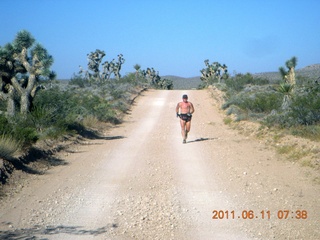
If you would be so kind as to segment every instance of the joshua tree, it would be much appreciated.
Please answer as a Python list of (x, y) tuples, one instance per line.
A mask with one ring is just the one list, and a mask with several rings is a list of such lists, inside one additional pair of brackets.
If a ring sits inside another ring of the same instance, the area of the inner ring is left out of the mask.
[(206, 68), (203, 69), (199, 72), (201, 72), (201, 76), (200, 79), (206, 83), (206, 87), (207, 86), (212, 82), (215, 80), (217, 80), (219, 84), (221, 82), (221, 78), (228, 78), (228, 74), (227, 67), (224, 63), (222, 66), (219, 62), (214, 62), (211, 64), (209, 64), (209, 60), (208, 59), (204, 61)]
[(15, 113), (15, 100), (14, 98), (15, 94), (15, 90), (12, 85), (11, 82), (11, 78), (16, 75), (16, 69), (14, 65), (14, 60), (13, 55), (14, 53), (12, 44), (7, 44), (3, 47), (4, 48), (0, 47), (0, 99), (7, 102), (7, 114), (12, 117)]
[(158, 88), (162, 89), (171, 90), (173, 89), (173, 81), (168, 79), (161, 79), (158, 83)]
[(136, 73), (138, 73), (141, 67), (139, 64), (136, 64), (133, 66), (136, 71)]
[(88, 70), (86, 73), (86, 77), (89, 79), (93, 78), (96, 80), (101, 81), (100, 70), (99, 68), (103, 58), (105, 55), (104, 51), (98, 49), (94, 52), (90, 52), (92, 53), (87, 54), (88, 58), (88, 65), (87, 63), (88, 69), (92, 72), (91, 74)]
[(284, 67), (280, 67), (279, 70), (280, 73), (284, 81), (295, 86), (296, 82), (295, 77), (295, 68), (297, 64), (297, 58), (295, 57), (293, 57), (287, 61), (285, 63), (288, 70), (287, 71)]
[(144, 73), (145, 77), (149, 80), (150, 84), (155, 85), (157, 85), (158, 81), (160, 81), (161, 77), (160, 79), (159, 73), (157, 70), (156, 72), (154, 68), (147, 68), (147, 69)]
[(15, 101), (14, 96), (18, 96), (20, 103), (20, 112), (25, 115), (30, 110), (30, 106), (37, 92), (40, 88), (38, 81), (43, 78), (55, 77), (55, 73), (51, 72), (50, 68), (53, 63), (53, 58), (42, 45), (35, 43), (35, 40), (29, 32), (25, 30), (18, 32), (18, 33), (12, 44), (8, 44), (1, 50), (0, 59), (1, 57), (0, 64), (1, 76), (0, 85), (3, 97), (7, 99), (7, 115), (14, 115), (15, 111)]
[(147, 70), (142, 70), (141, 72), (142, 74), (146, 79), (149, 83), (149, 84), (158, 89), (165, 89), (169, 90), (173, 89), (173, 84), (172, 80), (166, 79), (161, 79), (160, 75), (159, 77), (159, 72), (157, 71), (153, 68), (147, 68)]
[(135, 80), (136, 82), (139, 76), (139, 74), (141, 67), (139, 64), (136, 64), (133, 66), (136, 71), (135, 74)]
[[(90, 81), (94, 81), (100, 83), (105, 82), (105, 81), (110, 79), (110, 78), (113, 73), (115, 77), (118, 81), (121, 77), (120, 72), (122, 65), (125, 61), (122, 54), (118, 54), (118, 60), (117, 62), (114, 58), (111, 62), (105, 61), (105, 62), (101, 64), (102, 60), (105, 56), (105, 52), (98, 49), (94, 52), (89, 53), (91, 54), (87, 54), (88, 58), (88, 69), (87, 71), (83, 70), (81, 66), (80, 65), (80, 69), (79, 74), (84, 74), (86, 78)], [(103, 69), (101, 73), (100, 69), (100, 65), (101, 65)]]
[(118, 57), (118, 61), (114, 63), (116, 64), (112, 65), (114, 66), (113, 68), (113, 72), (117, 80), (119, 80), (121, 77), (120, 72), (122, 64), (125, 62), (125, 59), (124, 59), (122, 54), (119, 54)]
[(283, 94), (284, 94), (282, 105), (282, 109), (284, 110), (288, 109), (289, 105), (290, 105), (292, 96), (294, 93), (295, 88), (296, 84), (295, 77), (295, 68), (297, 64), (297, 57), (293, 57), (285, 62), (286, 66), (288, 70), (287, 70), (283, 67), (279, 67), (279, 71), (284, 81), (284, 83), (280, 83), (280, 85), (277, 90), (279, 92)]
[(281, 108), (284, 110), (286, 110), (288, 109), (290, 105), (293, 92), (294, 87), (295, 86), (289, 83), (281, 83), (277, 89), (276, 89), (279, 93), (283, 94), (283, 99)]
[(20, 113), (25, 114), (29, 111), (30, 105), (39, 87), (37, 84), (42, 75), (48, 77), (49, 73), (50, 73), (49, 69), (53, 63), (53, 58), (42, 45), (38, 44), (34, 44), (34, 40), (30, 33), (26, 31), (22, 31), (18, 33), (18, 34), (14, 42), (15, 47), (17, 48), (17, 52), (14, 56), (15, 60), (21, 64), (25, 69), (27, 73), (22, 75), (20, 79), (15, 76), (10, 80), (14, 88), (20, 96), (20, 106), (21, 104)]

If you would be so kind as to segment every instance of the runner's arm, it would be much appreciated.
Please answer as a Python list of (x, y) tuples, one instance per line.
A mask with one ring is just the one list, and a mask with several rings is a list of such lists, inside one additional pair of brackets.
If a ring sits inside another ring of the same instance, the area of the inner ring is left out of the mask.
[(176, 107), (176, 114), (180, 114), (179, 113), (180, 104), (178, 103)]
[(193, 114), (195, 110), (193, 105), (190, 101), (190, 113)]

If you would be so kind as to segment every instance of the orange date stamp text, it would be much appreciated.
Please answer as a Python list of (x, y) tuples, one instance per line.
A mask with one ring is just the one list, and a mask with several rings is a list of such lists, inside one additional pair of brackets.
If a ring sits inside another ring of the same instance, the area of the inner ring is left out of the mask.
[(268, 219), (266, 220), (274, 219), (278, 219), (282, 220), (291, 219), (305, 220), (308, 218), (308, 214), (307, 210), (279, 210), (275, 211), (265, 210), (260, 210), (256, 211), (252, 210), (244, 210), (240, 211), (230, 210), (213, 210), (212, 214), (212, 219), (216, 220), (223, 219), (250, 219), (248, 220), (257, 219)]

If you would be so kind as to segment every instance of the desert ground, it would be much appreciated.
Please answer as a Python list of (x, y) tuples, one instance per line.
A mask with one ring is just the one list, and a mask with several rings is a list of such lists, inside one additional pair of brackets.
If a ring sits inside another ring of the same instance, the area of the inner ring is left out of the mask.
[[(293, 163), (277, 153), (273, 147), (253, 137), (241, 134), (223, 122), (223, 116), (209, 90), (175, 90), (171, 91), (149, 90), (139, 96), (122, 124), (113, 127), (104, 133), (105, 138), (88, 141), (82, 144), (73, 146), (72, 151), (58, 153), (58, 157), (64, 160), (66, 164), (50, 168), (45, 174), (28, 176), (16, 187), (16, 191), (1, 200), (0, 213), (0, 239), (178, 239), (194, 240), (217, 239), (320, 239), (319, 219), (320, 215), (320, 185), (314, 182), (308, 173), (313, 170)], [(195, 106), (190, 133), (186, 144), (182, 144), (179, 121), (175, 113), (175, 108), (184, 93), (189, 94), (189, 99)]]

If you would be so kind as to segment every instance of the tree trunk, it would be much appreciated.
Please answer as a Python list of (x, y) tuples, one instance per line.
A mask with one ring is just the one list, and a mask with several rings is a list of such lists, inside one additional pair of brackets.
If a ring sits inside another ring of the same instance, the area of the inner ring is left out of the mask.
[(295, 85), (296, 84), (295, 77), (295, 72), (294, 67), (291, 67), (289, 71), (289, 80), (290, 84)]
[(30, 104), (30, 94), (28, 92), (24, 91), (21, 95), (20, 102), (20, 112), (22, 115), (26, 115), (29, 110)]
[(7, 100), (7, 114), (8, 116), (13, 117), (15, 114), (15, 103), (13, 98), (9, 97)]
[(14, 88), (11, 86), (9, 86), (9, 90), (7, 96), (7, 115), (11, 117), (13, 117), (15, 114), (15, 110), (14, 93)]

